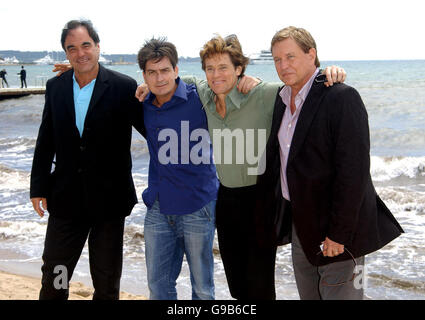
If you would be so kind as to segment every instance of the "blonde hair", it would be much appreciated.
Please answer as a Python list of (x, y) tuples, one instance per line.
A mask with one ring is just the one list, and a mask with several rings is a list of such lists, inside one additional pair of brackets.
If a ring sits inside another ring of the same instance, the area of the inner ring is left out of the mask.
[(277, 42), (279, 42), (289, 38), (293, 39), (303, 51), (304, 53), (308, 53), (311, 48), (313, 48), (316, 50), (316, 54), (315, 63), (316, 67), (320, 67), (320, 62), (318, 58), (316, 44), (314, 39), (308, 31), (302, 28), (292, 27), (294, 26), (290, 26), (277, 32), (273, 37), (271, 43), (271, 50)]
[(235, 68), (241, 66), (242, 69), (239, 78), (243, 76), (247, 65), (249, 63), (249, 59), (243, 54), (241, 45), (236, 35), (233, 34), (228, 36), (223, 39), (220, 35), (217, 35), (210, 40), (206, 43), (204, 45), (200, 53), (202, 64), (202, 68), (205, 72), (205, 59), (209, 58), (218, 54), (223, 54), (228, 53), (233, 64)]

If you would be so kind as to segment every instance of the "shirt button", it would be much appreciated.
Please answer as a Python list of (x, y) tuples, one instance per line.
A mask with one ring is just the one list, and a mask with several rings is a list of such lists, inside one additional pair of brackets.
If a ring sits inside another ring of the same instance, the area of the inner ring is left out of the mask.
[(288, 124), (290, 125), (287, 127), (291, 128), (292, 126), (292, 124)]
[(287, 148), (290, 148), (290, 145), (288, 143)]

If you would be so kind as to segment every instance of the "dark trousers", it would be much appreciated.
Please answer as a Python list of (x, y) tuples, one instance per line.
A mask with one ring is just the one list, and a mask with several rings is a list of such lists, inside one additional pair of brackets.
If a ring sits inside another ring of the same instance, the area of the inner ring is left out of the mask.
[(233, 298), (240, 300), (251, 299), (263, 299), (274, 300), (276, 297), (275, 293), (274, 276), (275, 267), (276, 247), (266, 248), (259, 248), (255, 236), (255, 219), (254, 212), (257, 186), (253, 186), (237, 188), (227, 188), (220, 184), (216, 207), (216, 222), (219, 246), (220, 251), (230, 292)]
[(292, 238), (292, 259), (297, 287), (301, 300), (362, 300), (364, 293), (363, 284), (365, 280), (359, 280), (359, 277), (364, 277), (364, 272), (357, 272), (356, 266), (363, 268), (365, 261), (364, 256), (356, 258), (355, 262), (351, 259), (331, 263), (321, 266), (314, 266), (308, 260), (303, 250), (299, 240), (294, 226), (293, 225)]
[(25, 78), (21, 78), (21, 88), (23, 88), (25, 84), (25, 88), (27, 88), (26, 78), (25, 80)]
[(39, 295), (40, 300), (66, 300), (69, 295), (69, 283), (86, 241), (88, 237), (90, 270), (95, 291), (93, 295), (94, 300), (119, 300), (120, 281), (122, 269), (124, 217), (108, 221), (93, 221), (60, 219), (49, 216), (43, 255), (42, 278), (42, 287)]
[(4, 82), (7, 86), (8, 87), (9, 87), (8, 83), (6, 79), (7, 78), (1, 78), (2, 85), (4, 88), (4, 84), (3, 84)]
[[(364, 281), (356, 277), (365, 276), (363, 272), (356, 276), (356, 265), (363, 269), (364, 263), (364, 257), (355, 258), (355, 262), (351, 259), (335, 262), (320, 266), (314, 266), (308, 261), (297, 234), (296, 228), (289, 217), (292, 216), (292, 212), (291, 203), (282, 197), (281, 198), (280, 208), (282, 209), (280, 216), (284, 217), (281, 230), (291, 228), (290, 232), (292, 257), (295, 278), (298, 291), (301, 300), (359, 300), (363, 299), (363, 285)], [(348, 252), (344, 253), (349, 257)], [(302, 225), (297, 227), (302, 229)]]

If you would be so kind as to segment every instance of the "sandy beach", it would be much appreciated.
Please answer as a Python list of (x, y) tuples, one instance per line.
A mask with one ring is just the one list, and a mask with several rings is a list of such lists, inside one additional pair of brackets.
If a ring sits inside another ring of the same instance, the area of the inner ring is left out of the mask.
[[(38, 297), (41, 286), (41, 280), (37, 278), (12, 274), (0, 271), (0, 300), (38, 300)], [(80, 282), (71, 282), (69, 300), (92, 300), (93, 288), (86, 286)], [(146, 300), (147, 298), (143, 296), (130, 294), (122, 291), (120, 295), (120, 300)]]

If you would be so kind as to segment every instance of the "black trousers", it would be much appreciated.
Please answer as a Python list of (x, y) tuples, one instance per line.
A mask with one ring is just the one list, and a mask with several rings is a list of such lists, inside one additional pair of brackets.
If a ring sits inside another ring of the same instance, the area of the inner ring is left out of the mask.
[(240, 300), (253, 299), (262, 299), (272, 300), (276, 299), (275, 290), (274, 277), (275, 267), (276, 247), (266, 248), (259, 248), (256, 241), (255, 222), (254, 212), (257, 186), (253, 186), (237, 188), (228, 188), (220, 185), (216, 207), (216, 222), (219, 246), (220, 251), (230, 292), (233, 298)]
[(21, 78), (21, 88), (23, 88), (25, 84), (25, 88), (27, 88), (26, 78), (25, 80), (25, 78)]
[(90, 271), (95, 291), (93, 296), (93, 300), (118, 300), (119, 296), (122, 267), (123, 247), (124, 217), (106, 221), (90, 221), (61, 219), (50, 216), (48, 222), (43, 255), (42, 278), (42, 287), (39, 295), (40, 300), (67, 300), (69, 295), (69, 282), (88, 237)]
[(2, 82), (3, 88), (4, 86), (3, 82), (4, 83), (8, 86), (6, 87), (9, 87), (8, 83), (6, 79), (7, 78), (0, 78), (0, 79)]

